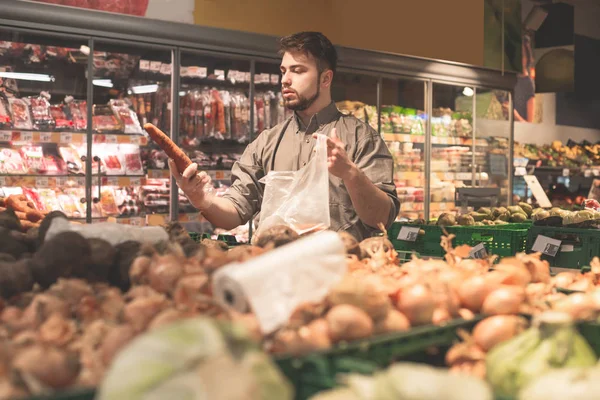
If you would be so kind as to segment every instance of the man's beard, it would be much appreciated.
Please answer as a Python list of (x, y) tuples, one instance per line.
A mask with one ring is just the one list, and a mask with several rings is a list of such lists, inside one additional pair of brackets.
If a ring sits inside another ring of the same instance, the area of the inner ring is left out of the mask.
[[(317, 85), (317, 90), (315, 94), (309, 98), (302, 96), (296, 91), (297, 100), (286, 100), (284, 97), (284, 106), (290, 110), (295, 111), (303, 111), (310, 107), (316, 100), (320, 94), (320, 87), (321, 86)], [(296, 101), (293, 105), (289, 103)]]

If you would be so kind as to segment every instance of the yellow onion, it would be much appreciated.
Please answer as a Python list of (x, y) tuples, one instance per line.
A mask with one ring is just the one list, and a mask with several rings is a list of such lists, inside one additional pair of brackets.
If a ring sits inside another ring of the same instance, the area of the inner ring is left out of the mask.
[(524, 318), (512, 315), (498, 315), (496, 316), (488, 317), (478, 323), (473, 330), (473, 338), (476, 344), (483, 350), (487, 352), (495, 346), (515, 336), (523, 331), (526, 326), (526, 322)]
[(429, 286), (422, 284), (416, 284), (416, 285), (406, 288), (400, 290), (396, 305), (399, 311), (403, 313), (409, 320), (412, 326), (424, 325), (432, 322), (433, 313), (435, 308), (435, 300)]
[(518, 314), (521, 305), (525, 300), (525, 291), (522, 287), (505, 285), (491, 292), (486, 298), (481, 309), (482, 313), (490, 315), (513, 314)]

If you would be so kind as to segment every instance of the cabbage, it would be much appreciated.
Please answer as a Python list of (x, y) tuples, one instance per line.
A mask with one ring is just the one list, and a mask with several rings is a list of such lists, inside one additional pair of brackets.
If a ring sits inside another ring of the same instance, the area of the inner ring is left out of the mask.
[(486, 373), (488, 382), (492, 385), (495, 394), (499, 396), (512, 397), (516, 396), (521, 389), (538, 377), (554, 369), (572, 367), (583, 367), (595, 365), (596, 361), (595, 353), (587, 343), (574, 328), (572, 319), (566, 314), (555, 312), (547, 312), (538, 316), (531, 328), (530, 328), (519, 335), (493, 348), (486, 357)]
[(248, 337), (246, 332), (243, 328), (227, 324), (219, 323), (207, 318), (195, 318), (180, 321), (148, 332), (135, 339), (118, 354), (100, 387), (97, 396), (98, 400), (126, 399), (131, 400), (153, 400), (164, 399), (201, 400), (208, 399), (231, 400), (293, 400), (293, 392), (289, 384), (274, 365), (269, 357), (261, 351)]

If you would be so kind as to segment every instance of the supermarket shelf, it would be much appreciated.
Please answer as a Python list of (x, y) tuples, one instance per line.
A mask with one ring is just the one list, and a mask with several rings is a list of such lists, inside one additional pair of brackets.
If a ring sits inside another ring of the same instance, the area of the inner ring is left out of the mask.
[[(27, 187), (45, 188), (69, 186), (72, 187), (81, 186), (85, 186), (85, 176), (40, 176), (2, 175), (0, 178), (0, 186), (9, 187), (14, 187), (18, 186)], [(102, 185), (107, 186), (117, 186), (121, 187), (130, 186), (137, 186), (145, 184), (146, 180), (145, 176), (102, 176)], [(94, 176), (92, 182), (94, 186), (97, 184), (97, 176)]]
[[(231, 170), (205, 170), (211, 178), (213, 180), (231, 180)], [(170, 179), (170, 174), (169, 170), (151, 169), (147, 171), (147, 177), (150, 179)]]
[[(418, 143), (425, 143), (425, 136), (423, 135), (397, 134), (393, 133), (383, 133), (383, 137), (385, 141), (407, 142)], [(431, 138), (432, 144), (447, 145), (465, 145), (472, 146), (472, 138), (466, 137), (439, 137), (435, 136)], [(483, 139), (477, 139), (475, 143), (477, 147), (478, 146), (487, 146), (488, 144), (487, 140)]]
[[(435, 177), (440, 180), (445, 181), (451, 181), (455, 180), (460, 181), (470, 181), (472, 178), (472, 172), (432, 172), (431, 176)], [(424, 172), (412, 171), (398, 171), (397, 174), (398, 178), (403, 179), (420, 179), (424, 178)], [(477, 175), (477, 179), (488, 180), (488, 174), (484, 172)]]
[[(45, 143), (68, 144), (83, 144), (87, 143), (87, 136), (85, 133), (63, 132), (47, 132), (17, 131), (4, 130), (0, 132), (0, 142), (27, 143), (33, 143), (38, 144)], [(93, 143), (100, 144), (104, 143), (113, 144), (134, 144), (143, 146), (148, 144), (148, 140), (146, 136), (142, 135), (116, 134), (93, 134)]]

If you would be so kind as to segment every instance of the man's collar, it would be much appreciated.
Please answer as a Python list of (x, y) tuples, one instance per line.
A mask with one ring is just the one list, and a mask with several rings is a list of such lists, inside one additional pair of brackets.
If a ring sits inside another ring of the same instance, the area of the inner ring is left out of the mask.
[[(335, 120), (339, 113), (339, 111), (335, 103), (332, 101), (330, 104), (311, 117), (311, 119), (306, 129), (307, 133), (316, 131), (321, 125), (327, 124)], [(296, 123), (298, 128), (304, 128), (303, 124), (301, 119), (295, 111), (294, 115)]]

